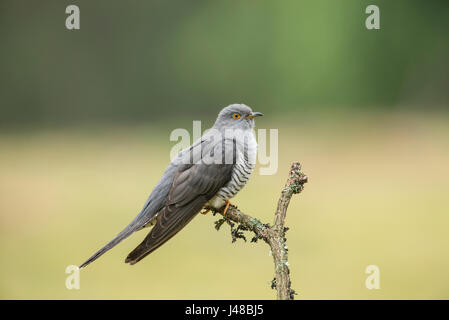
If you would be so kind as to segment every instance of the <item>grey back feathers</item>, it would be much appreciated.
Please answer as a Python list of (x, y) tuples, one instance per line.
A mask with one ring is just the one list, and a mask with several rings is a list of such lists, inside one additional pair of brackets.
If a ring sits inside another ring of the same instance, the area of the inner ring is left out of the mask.
[[(222, 132), (226, 129), (239, 129), (246, 133), (250, 132), (244, 143), (234, 137), (230, 139), (223, 135), (221, 139), (209, 139), (207, 133), (190, 147), (183, 151), (171, 162), (145, 203), (142, 210), (130, 224), (113, 239), (83, 263), (80, 267), (85, 267), (133, 233), (151, 224), (156, 223), (140, 245), (128, 255), (125, 261), (133, 265), (158, 248), (183, 228), (211, 199), (216, 198), (227, 200), (236, 194), (247, 182), (254, 167), (254, 162), (250, 161), (251, 155), (258, 148), (252, 131), (254, 127), (254, 116), (259, 113), (253, 113), (251, 109), (245, 105), (238, 104), (228, 106), (220, 112), (212, 129)], [(224, 159), (231, 149), (232, 153), (231, 159)], [(217, 154), (223, 161), (216, 163)], [(205, 161), (212, 157), (212, 161)]]

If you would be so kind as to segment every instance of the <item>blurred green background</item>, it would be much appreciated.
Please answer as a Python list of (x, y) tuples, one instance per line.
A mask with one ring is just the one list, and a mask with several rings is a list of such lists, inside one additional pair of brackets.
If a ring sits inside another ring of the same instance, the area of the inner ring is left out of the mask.
[[(255, 171), (248, 186), (233, 200), (241, 209), (270, 223), (291, 162), (299, 160), (310, 180), (302, 194), (293, 198), (288, 214), (288, 244), (293, 286), (300, 299), (449, 299), (449, 112), (449, 40), (448, 1), (107, 1), (40, 1), (4, 0), (0, 2), (0, 252), (2, 259), (0, 282), (0, 299), (67, 299), (272, 299), (276, 294), (270, 287), (274, 269), (266, 244), (233, 243), (225, 226), (219, 233), (212, 226), (217, 217), (199, 215), (175, 238), (135, 266), (124, 265), (124, 257), (144, 238), (146, 231), (138, 232), (81, 272), (81, 290), (65, 289), (66, 265), (81, 263), (135, 217), (169, 161), (171, 130), (180, 127), (192, 130), (192, 120), (203, 120), (203, 130), (211, 125), (220, 108), (232, 103), (244, 103), (267, 115), (257, 121), (258, 128), (279, 128), (279, 169), (276, 175), (264, 176)], [(81, 12), (81, 30), (71, 32), (65, 28), (65, 7), (77, 3)], [(365, 29), (365, 7), (373, 3), (380, 7), (381, 30)], [(381, 290), (365, 289), (365, 267), (372, 264), (380, 267)]]

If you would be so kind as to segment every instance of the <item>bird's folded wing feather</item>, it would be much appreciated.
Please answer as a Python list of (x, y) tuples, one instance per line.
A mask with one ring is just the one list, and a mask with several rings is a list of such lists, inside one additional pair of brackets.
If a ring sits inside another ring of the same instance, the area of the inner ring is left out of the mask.
[(230, 180), (232, 172), (233, 164), (208, 164), (200, 163), (189, 167), (185, 167), (178, 172), (173, 181), (173, 184), (169, 192), (166, 206), (161, 211), (158, 215), (156, 224), (141, 244), (129, 254), (126, 260), (127, 263), (135, 264), (167, 241), (183, 228), (218, 191), (222, 187)]
[[(217, 165), (207, 165), (202, 163), (202, 159), (205, 153), (210, 153), (220, 147), (221, 143), (213, 143), (209, 140), (200, 139), (189, 148), (180, 153), (177, 158), (173, 161), (165, 171), (161, 179), (155, 187), (138, 216), (123, 230), (113, 239), (83, 263), (80, 268), (84, 267), (97, 259), (120, 242), (135, 232), (143, 228), (157, 216), (161, 216), (160, 221), (171, 220), (171, 217), (175, 217), (174, 222), (179, 227), (176, 232), (172, 234), (175, 229), (174, 225), (167, 229), (168, 233), (164, 237), (170, 235), (164, 242), (172, 236), (184, 226), (201, 208), (208, 200), (208, 198), (214, 195), (223, 185), (229, 181), (232, 170), (232, 165), (221, 164)], [(153, 236), (157, 235), (158, 243), (163, 238), (160, 234), (162, 234), (166, 224), (164, 221), (162, 226), (157, 223), (153, 230), (155, 230)], [(186, 222), (182, 212), (192, 212), (197, 210)], [(176, 220), (178, 215), (183, 217), (182, 221)], [(171, 202), (167, 202), (171, 194)], [(193, 165), (184, 163), (194, 163)]]

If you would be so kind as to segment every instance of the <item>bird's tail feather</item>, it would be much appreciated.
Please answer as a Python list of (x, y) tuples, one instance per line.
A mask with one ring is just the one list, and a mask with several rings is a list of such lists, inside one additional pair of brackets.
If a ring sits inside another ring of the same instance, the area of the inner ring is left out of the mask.
[(141, 244), (137, 247), (130, 253), (128, 255), (124, 263), (128, 263), (132, 265), (136, 264), (138, 262), (150, 254), (175, 235), (175, 233), (168, 235), (161, 241), (157, 243), (148, 244), (148, 238), (151, 237), (150, 233)]
[(140, 229), (133, 223), (130, 224), (114, 238), (94, 254), (82, 264), (81, 264), (79, 268), (81, 268), (85, 267), (97, 259), (105, 253), (111, 249), (123, 240), (130, 236), (131, 234)]
[(127, 256), (125, 262), (133, 265), (141, 260), (161, 246), (176, 234), (187, 224), (193, 219), (200, 210), (206, 201), (206, 200), (199, 196), (196, 200), (182, 207), (182, 210), (176, 206), (172, 207), (166, 207), (163, 212), (160, 213), (161, 219), (158, 220), (153, 228), (143, 241)]

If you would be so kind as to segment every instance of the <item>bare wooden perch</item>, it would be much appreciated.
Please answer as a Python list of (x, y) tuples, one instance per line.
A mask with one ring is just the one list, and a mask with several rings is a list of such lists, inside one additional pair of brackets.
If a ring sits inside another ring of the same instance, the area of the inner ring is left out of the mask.
[[(293, 194), (300, 193), (303, 189), (308, 178), (305, 174), (301, 172), (301, 166), (299, 162), (294, 162), (291, 167), (287, 181), (282, 191), (278, 202), (273, 225), (265, 224), (259, 220), (244, 213), (235, 206), (229, 206), (226, 215), (215, 223), (217, 231), (225, 221), (231, 226), (231, 232), (233, 243), (238, 238), (246, 239), (242, 231), (251, 231), (256, 233), (251, 242), (255, 242), (259, 239), (263, 239), (270, 247), (274, 261), (275, 271), (275, 277), (272, 282), (272, 288), (277, 290), (277, 299), (282, 300), (292, 300), (296, 292), (291, 288), (290, 273), (288, 262), (288, 250), (286, 244), (285, 232), (289, 229), (285, 227), (285, 221), (287, 209)], [(214, 212), (223, 215), (224, 208)], [(234, 223), (239, 224), (236, 228)]]

